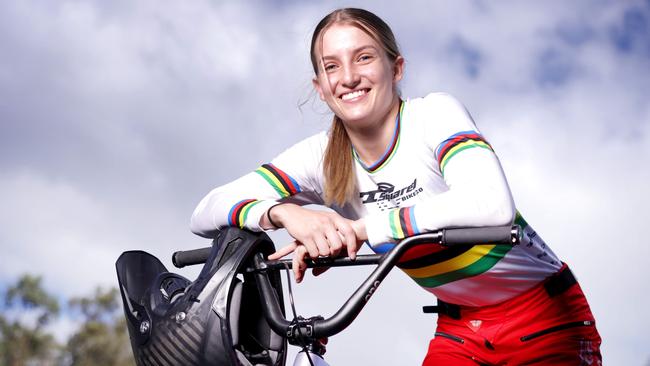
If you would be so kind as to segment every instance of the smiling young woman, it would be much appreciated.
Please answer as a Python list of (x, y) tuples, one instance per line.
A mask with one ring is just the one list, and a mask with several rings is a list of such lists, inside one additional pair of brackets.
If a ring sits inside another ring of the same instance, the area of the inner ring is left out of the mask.
[(354, 195), (355, 191), (351, 154), (341, 154), (342, 151), (350, 151), (353, 146), (363, 162), (369, 165), (380, 158), (395, 133), (394, 121), (399, 110), (400, 102), (396, 84), (402, 79), (404, 62), (392, 32), (386, 23), (376, 16), (359, 16), (357, 9), (343, 9), (331, 13), (320, 21), (315, 30), (311, 45), (311, 61), (316, 76), (313, 81), (314, 86), (322, 100), (326, 102), (334, 114), (331, 140), (324, 157), (324, 171), (327, 184), (325, 188), (326, 202), (335, 202), (342, 205)]
[[(276, 259), (293, 252), (294, 271), (298, 282), (303, 279), (306, 257), (349, 255), (353, 258), (362, 243), (367, 243), (377, 253), (387, 252), (402, 238), (446, 227), (507, 225), (515, 222), (523, 228), (523, 244), (516, 246), (479, 246), (445, 249), (430, 244), (406, 254), (399, 266), (419, 285), (436, 296), (441, 306), (436, 332), (424, 361), (424, 365), (544, 364), (563, 365), (600, 364), (600, 339), (587, 301), (572, 273), (516, 210), (506, 179), (492, 147), (477, 128), (466, 109), (455, 98), (443, 93), (432, 93), (423, 98), (401, 99), (397, 86), (403, 75), (404, 62), (392, 32), (384, 21), (367, 10), (345, 8), (329, 13), (316, 27), (311, 42), (311, 59), (315, 74), (312, 85), (333, 113), (332, 127), (295, 145), (253, 172), (210, 192), (195, 209), (191, 225), (193, 232), (208, 237), (223, 226), (236, 226), (255, 231), (283, 228), (296, 240), (268, 258)], [(333, 212), (311, 210), (302, 206), (309, 203), (329, 206)]]

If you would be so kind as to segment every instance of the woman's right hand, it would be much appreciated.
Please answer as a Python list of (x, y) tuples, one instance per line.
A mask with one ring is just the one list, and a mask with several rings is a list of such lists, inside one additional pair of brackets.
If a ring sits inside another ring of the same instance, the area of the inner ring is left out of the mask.
[[(344, 249), (351, 258), (355, 258), (360, 245), (360, 239), (355, 231), (356, 222), (345, 218), (333, 212), (311, 210), (291, 203), (287, 203), (272, 207), (270, 214), (272, 222), (285, 228), (295, 241), (269, 256), (270, 260), (278, 259), (294, 251), (293, 267), (297, 282), (301, 281), (306, 267), (305, 260), (308, 256), (314, 259), (320, 257), (337, 257)], [(270, 223), (264, 214), (262, 222), (262, 227), (271, 227)]]

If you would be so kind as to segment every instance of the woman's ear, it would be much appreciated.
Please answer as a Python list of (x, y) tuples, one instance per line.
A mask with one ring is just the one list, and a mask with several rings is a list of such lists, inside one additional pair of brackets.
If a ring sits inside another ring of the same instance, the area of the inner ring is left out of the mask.
[(321, 100), (324, 101), (325, 101), (325, 97), (323, 91), (323, 90), (317, 76), (312, 79), (312, 83), (314, 88), (317, 92), (318, 93)]
[(403, 57), (398, 55), (393, 65), (394, 78), (393, 80), (395, 83), (400, 82), (403, 76), (404, 66), (405, 61)]

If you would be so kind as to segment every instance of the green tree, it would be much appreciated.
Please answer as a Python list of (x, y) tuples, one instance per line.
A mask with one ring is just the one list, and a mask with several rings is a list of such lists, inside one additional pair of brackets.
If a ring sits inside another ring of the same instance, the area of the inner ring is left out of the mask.
[(56, 299), (45, 291), (42, 287), (40, 276), (22, 275), (14, 286), (9, 287), (3, 295), (5, 309), (17, 310), (15, 314), (20, 314), (26, 317), (35, 316), (34, 324), (24, 324), (29, 322), (21, 321), (20, 316), (16, 315), (14, 320), (0, 313), (0, 360), (2, 365), (13, 366), (18, 366), (35, 364), (40, 365), (53, 365), (57, 355), (60, 351), (59, 345), (55, 341), (53, 336), (45, 331), (45, 327), (59, 312), (59, 305)]
[(118, 291), (114, 288), (106, 290), (98, 288), (92, 297), (77, 298), (70, 300), (70, 306), (80, 311), (85, 320), (76, 333), (68, 340), (65, 359), (73, 366), (93, 366), (97, 365), (118, 366), (134, 365), (126, 324), (122, 311)]
[(6, 312), (0, 313), (0, 366), (98, 366), (134, 366), (126, 324), (122, 311), (119, 293), (115, 288), (104, 290), (98, 287), (91, 296), (76, 298), (69, 301), (70, 311), (77, 311), (83, 321), (75, 333), (71, 335), (64, 346), (57, 343), (52, 335), (48, 332), (47, 327), (53, 319), (59, 316), (60, 309), (58, 301), (43, 289), (41, 277), (26, 274), (20, 277), (16, 283), (3, 292), (0, 304)]

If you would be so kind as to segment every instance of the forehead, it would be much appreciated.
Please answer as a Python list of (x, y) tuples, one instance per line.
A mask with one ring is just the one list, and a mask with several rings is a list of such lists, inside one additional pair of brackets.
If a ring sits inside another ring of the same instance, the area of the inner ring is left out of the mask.
[(341, 53), (350, 52), (354, 51), (360, 48), (369, 46), (380, 50), (380, 48), (376, 41), (364, 31), (357, 26), (348, 24), (333, 24), (324, 31), (321, 40), (322, 57), (335, 56)]

